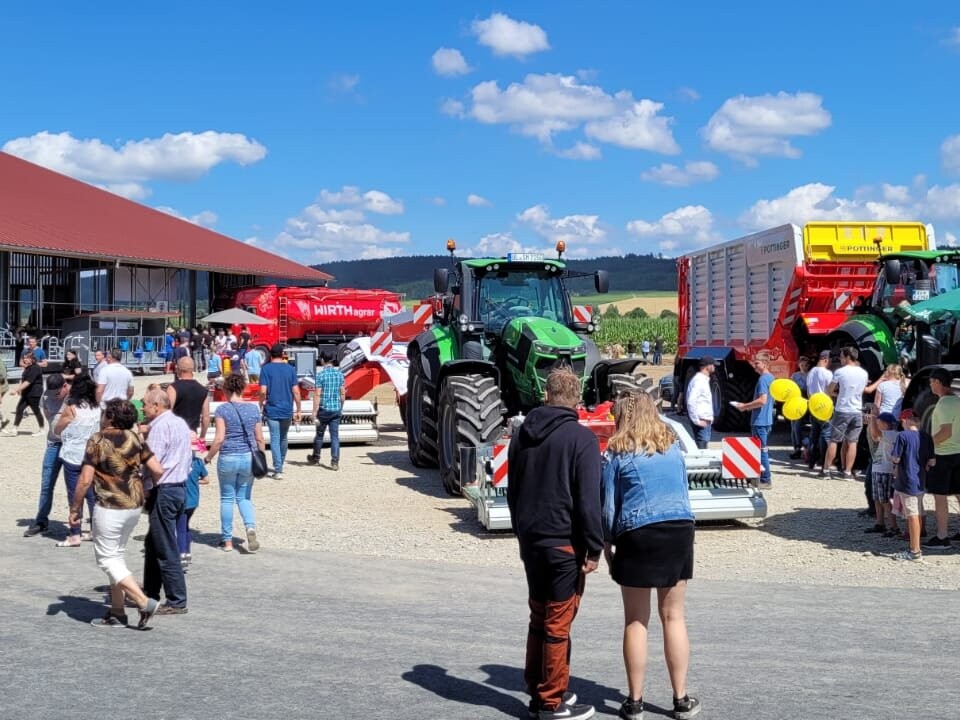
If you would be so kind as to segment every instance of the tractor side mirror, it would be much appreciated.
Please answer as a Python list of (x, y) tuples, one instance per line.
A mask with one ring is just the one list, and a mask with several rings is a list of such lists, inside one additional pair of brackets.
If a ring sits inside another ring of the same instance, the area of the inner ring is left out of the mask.
[(609, 281), (608, 272), (605, 270), (597, 270), (594, 276), (595, 284), (595, 288), (598, 293), (607, 293), (609, 290)]
[(899, 259), (889, 259), (884, 262), (884, 272), (885, 280), (888, 285), (896, 285), (900, 284), (901, 278), (901, 265)]
[(436, 268), (434, 271), (434, 291), (440, 294), (445, 294), (449, 287), (449, 270), (445, 268)]

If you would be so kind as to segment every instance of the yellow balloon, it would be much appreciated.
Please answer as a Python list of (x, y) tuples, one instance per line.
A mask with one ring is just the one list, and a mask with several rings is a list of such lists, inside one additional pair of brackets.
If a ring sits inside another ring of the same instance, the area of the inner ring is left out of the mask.
[(811, 415), (820, 422), (826, 422), (832, 417), (834, 410), (833, 400), (826, 394), (822, 392), (812, 394), (808, 402), (808, 408)]
[(784, 417), (789, 420), (799, 420), (806, 414), (808, 406), (807, 400), (800, 396), (790, 398), (783, 404), (782, 411)]
[(778, 378), (773, 381), (770, 386), (770, 393), (774, 399), (779, 402), (785, 402), (794, 397), (798, 397), (802, 394), (800, 389), (796, 382), (788, 378)]

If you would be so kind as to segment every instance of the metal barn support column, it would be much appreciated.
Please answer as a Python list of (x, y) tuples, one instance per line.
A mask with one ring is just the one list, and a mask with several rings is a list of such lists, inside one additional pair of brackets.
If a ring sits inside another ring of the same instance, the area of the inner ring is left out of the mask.
[(188, 291), (186, 320), (187, 327), (192, 328), (196, 326), (197, 322), (197, 315), (196, 311), (197, 301), (197, 272), (189, 269), (187, 279), (187, 291)]

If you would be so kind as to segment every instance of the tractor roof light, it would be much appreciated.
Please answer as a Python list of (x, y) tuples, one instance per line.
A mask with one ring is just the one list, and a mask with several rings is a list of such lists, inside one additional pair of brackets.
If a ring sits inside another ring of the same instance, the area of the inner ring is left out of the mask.
[(452, 255), (456, 250), (456, 242), (453, 238), (449, 238), (446, 242), (446, 248), (448, 252)]
[(562, 256), (566, 249), (566, 244), (564, 240), (558, 240), (555, 247), (558, 254), (558, 258), (562, 258)]

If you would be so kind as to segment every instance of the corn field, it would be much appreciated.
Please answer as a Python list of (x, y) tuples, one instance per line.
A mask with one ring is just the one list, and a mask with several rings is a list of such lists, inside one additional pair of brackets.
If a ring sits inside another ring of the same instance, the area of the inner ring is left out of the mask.
[(638, 346), (644, 340), (649, 340), (652, 346), (656, 337), (662, 337), (664, 341), (664, 352), (669, 353), (675, 353), (677, 348), (678, 325), (676, 318), (645, 318), (601, 317), (592, 338), (595, 343), (601, 347), (608, 344), (620, 344), (625, 347), (630, 340), (634, 340)]

